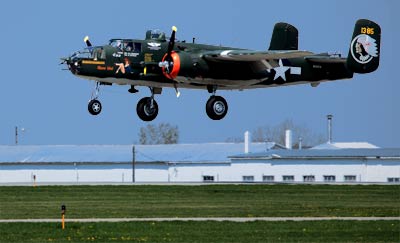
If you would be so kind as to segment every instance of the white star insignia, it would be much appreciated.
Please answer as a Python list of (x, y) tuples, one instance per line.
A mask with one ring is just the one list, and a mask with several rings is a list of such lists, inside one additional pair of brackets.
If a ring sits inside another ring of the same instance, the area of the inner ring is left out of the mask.
[[(286, 76), (285, 72), (289, 69), (291, 68), (287, 66), (283, 66), (282, 60), (280, 58), (279, 62), (279, 66), (272, 69), (276, 70), (275, 71), (275, 73), (274, 80), (278, 79), (280, 76), (285, 82), (286, 80)], [(270, 70), (271, 69), (266, 70), (269, 72)]]

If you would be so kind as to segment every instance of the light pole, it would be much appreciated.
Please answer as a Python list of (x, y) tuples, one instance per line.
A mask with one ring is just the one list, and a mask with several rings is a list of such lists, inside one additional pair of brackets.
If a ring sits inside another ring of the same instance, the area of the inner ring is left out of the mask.
[(133, 145), (132, 150), (132, 182), (135, 183), (135, 165), (136, 161), (135, 154), (136, 153), (135, 150), (135, 145)]
[(328, 143), (331, 144), (332, 142), (332, 121), (333, 115), (329, 114), (327, 115), (328, 125)]
[[(19, 141), (18, 139), (19, 131), (18, 126), (15, 126), (15, 145), (18, 145)], [(21, 128), (20, 131), (22, 133), (23, 133), (27, 130), (25, 128)]]
[(18, 126), (15, 126), (15, 145), (18, 145)]

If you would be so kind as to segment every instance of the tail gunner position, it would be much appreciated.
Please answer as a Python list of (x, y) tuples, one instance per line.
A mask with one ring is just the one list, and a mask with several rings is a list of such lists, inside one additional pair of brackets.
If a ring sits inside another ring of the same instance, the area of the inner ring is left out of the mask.
[(178, 98), (180, 94), (178, 88), (199, 89), (207, 90), (211, 95), (206, 104), (206, 113), (212, 120), (220, 120), (227, 114), (228, 106), (224, 98), (216, 95), (217, 90), (239, 90), (259, 88), (265, 88), (309, 83), (312, 87), (316, 87), (322, 82), (353, 78), (353, 73), (367, 73), (375, 71), (379, 67), (380, 44), (381, 30), (379, 25), (369, 20), (361, 19), (356, 22), (347, 58), (343, 58), (340, 54), (332, 54), (326, 53), (316, 54), (308, 51), (298, 50), (298, 30), (292, 25), (285, 23), (277, 23), (274, 28), (268, 51), (257, 51), (235, 48), (200, 44), (181, 42), (175, 40), (177, 28), (173, 26), (171, 37), (167, 41), (164, 33), (157, 31), (147, 31), (145, 40), (129, 39), (111, 39), (108, 45), (94, 47), (87, 36), (84, 40), (88, 47), (62, 60), (73, 74), (82, 78), (96, 81), (96, 86), (88, 105), (89, 112), (93, 115), (99, 115), (103, 107), (98, 99), (99, 85), (130, 85), (129, 92), (134, 93), (138, 92), (135, 86), (148, 86), (152, 95), (143, 98), (138, 102), (136, 110), (139, 117), (144, 121), (151, 121), (155, 119), (158, 113), (158, 105), (155, 99), (155, 94), (161, 94), (162, 88), (174, 88)]

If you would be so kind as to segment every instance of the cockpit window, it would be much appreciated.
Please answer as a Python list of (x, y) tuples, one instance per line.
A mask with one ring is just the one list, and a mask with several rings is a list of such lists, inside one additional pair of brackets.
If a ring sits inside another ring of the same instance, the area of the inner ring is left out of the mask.
[(123, 44), (123, 50), (127, 52), (141, 52), (141, 43), (138, 43), (130, 41), (124, 41)]
[(109, 45), (120, 50), (120, 51), (131, 52), (141, 52), (141, 50), (142, 44), (139, 42), (134, 42), (131, 40), (113, 39), (111, 41), (110, 39)]
[(157, 30), (152, 30), (151, 33), (151, 39), (158, 39), (162, 33), (160, 30), (156, 29)]
[(165, 41), (165, 33), (160, 31), (161, 30), (155, 29), (157, 30), (148, 30), (146, 33), (146, 40), (152, 40)]
[(92, 52), (92, 58), (95, 60), (104, 60), (106, 57), (105, 49), (104, 51), (103, 48), (94, 48)]
[(111, 40), (110, 43), (110, 45), (114, 47), (114, 48), (118, 48), (118, 49), (122, 50), (122, 40)]
[(141, 43), (136, 43), (135, 41), (134, 46), (134, 52), (141, 52), (141, 45), (142, 47)]
[(134, 50), (133, 43), (134, 42), (124, 42), (123, 47), (124, 45), (124, 51), (130, 52)]
[(92, 58), (92, 55), (89, 49), (87, 48), (83, 49), (84, 50), (74, 52), (71, 56), (71, 58), (77, 57), (78, 58), (88, 58), (86, 59)]

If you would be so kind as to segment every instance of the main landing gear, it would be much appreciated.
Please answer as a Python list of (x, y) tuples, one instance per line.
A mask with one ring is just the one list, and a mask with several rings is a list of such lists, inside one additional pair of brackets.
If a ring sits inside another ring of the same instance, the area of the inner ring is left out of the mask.
[[(150, 121), (154, 120), (157, 116), (159, 111), (158, 105), (154, 97), (155, 94), (161, 94), (161, 88), (149, 87), (151, 92), (151, 96), (140, 99), (138, 103), (136, 108), (137, 114), (141, 120), (146, 121)], [(226, 115), (228, 110), (228, 105), (226, 101), (223, 97), (215, 95), (218, 86), (211, 86), (207, 87), (210, 94), (212, 94), (208, 100), (206, 104), (206, 112), (209, 118), (213, 120), (219, 120), (223, 119)], [(96, 87), (92, 93), (91, 98), (88, 104), (88, 109), (89, 113), (93, 115), (97, 115), (101, 113), (102, 109), (101, 103), (98, 99), (99, 91), (99, 87), (100, 83), (96, 81)], [(134, 93), (138, 92), (133, 85), (129, 91), (129, 92)]]
[(228, 106), (226, 101), (223, 97), (215, 95), (217, 88), (216, 84), (212, 86), (208, 86), (207, 88), (209, 92), (213, 94), (211, 96), (208, 100), (206, 104), (206, 112), (210, 119), (215, 120), (220, 120), (226, 116), (228, 110)]
[(223, 97), (219, 96), (212, 95), (208, 100), (206, 104), (206, 112), (210, 119), (211, 118), (213, 120), (220, 120), (226, 116), (228, 110), (228, 106), (226, 101)]
[(146, 97), (142, 98), (138, 103), (136, 109), (138, 117), (144, 121), (151, 121), (155, 119), (157, 117), (158, 113), (158, 105), (154, 98), (154, 88), (150, 87), (151, 93), (151, 97)]

